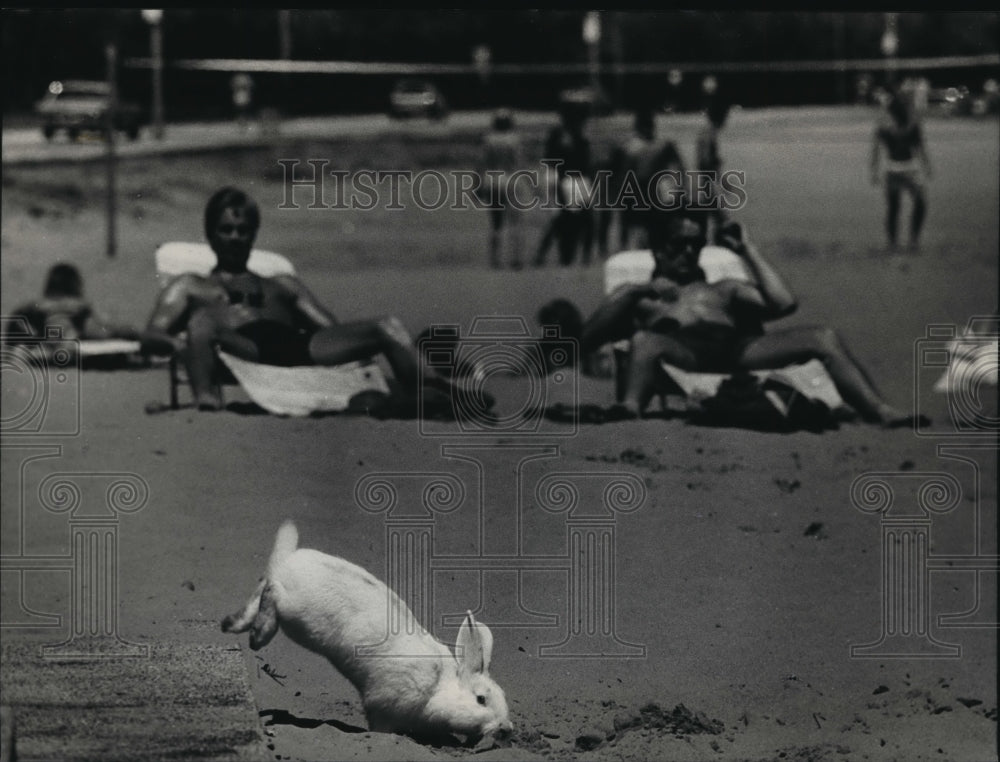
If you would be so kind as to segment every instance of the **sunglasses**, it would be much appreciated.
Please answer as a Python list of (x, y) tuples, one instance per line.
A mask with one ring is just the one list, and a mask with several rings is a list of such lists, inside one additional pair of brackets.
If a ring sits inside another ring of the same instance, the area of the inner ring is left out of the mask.
[(670, 247), (677, 248), (690, 246), (700, 248), (705, 245), (706, 239), (701, 236), (676, 236), (669, 239), (668, 244)]

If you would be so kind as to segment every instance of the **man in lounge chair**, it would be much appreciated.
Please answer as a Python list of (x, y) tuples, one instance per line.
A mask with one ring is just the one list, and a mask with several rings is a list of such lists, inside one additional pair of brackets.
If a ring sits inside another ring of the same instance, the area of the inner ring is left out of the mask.
[[(226, 186), (215, 193), (206, 204), (204, 219), (206, 237), (218, 261), (210, 275), (182, 274), (163, 288), (142, 338), (144, 350), (153, 354), (181, 353), (187, 367), (197, 407), (201, 410), (218, 410), (222, 405), (213, 381), (217, 348), (247, 360), (281, 366), (314, 365), (333, 366), (384, 354), (403, 393), (415, 402), (421, 371), (413, 341), (403, 324), (393, 316), (341, 324), (295, 276), (260, 277), (246, 269), (260, 223), (259, 206), (241, 190)], [(425, 402), (444, 403), (443, 395), (469, 393), (427, 368), (423, 377)], [(476, 403), (480, 407), (491, 403), (480, 390)], [(186, 330), (186, 340), (178, 336)]]
[(867, 420), (891, 427), (913, 425), (914, 417), (883, 400), (864, 369), (854, 360), (836, 333), (828, 327), (794, 327), (765, 333), (762, 323), (791, 314), (798, 304), (779, 274), (744, 235), (738, 224), (730, 222), (721, 229), (718, 242), (741, 256), (755, 277), (756, 284), (730, 279), (708, 284), (697, 260), (705, 241), (701, 227), (684, 216), (657, 214), (650, 217), (650, 241), (656, 265), (650, 283), (624, 286), (614, 291), (584, 324), (581, 352), (588, 353), (607, 343), (632, 338), (632, 351), (622, 418), (642, 416), (660, 381), (660, 363), (664, 361), (688, 372), (731, 373), (741, 370), (775, 369), (816, 358), (822, 361), (843, 399)]

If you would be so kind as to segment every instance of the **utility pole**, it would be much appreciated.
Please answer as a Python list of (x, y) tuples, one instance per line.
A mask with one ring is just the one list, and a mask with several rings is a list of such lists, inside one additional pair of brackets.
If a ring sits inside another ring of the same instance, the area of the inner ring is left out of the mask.
[(478, 77), (480, 86), (480, 102), (485, 106), (494, 106), (490, 91), (492, 53), (490, 48), (485, 45), (481, 44), (474, 47), (472, 51), (472, 61)]
[(598, 75), (599, 71), (599, 60), (601, 33), (601, 14), (597, 11), (586, 12), (584, 19), (582, 33), (583, 41), (587, 46), (591, 88), (596, 96), (600, 91)]
[[(832, 12), (833, 40), (833, 55), (836, 60), (841, 61), (845, 58), (845, 16), (843, 12)], [(848, 99), (848, 74), (846, 68), (841, 68), (837, 73), (836, 95), (838, 104), (845, 104)]]
[[(279, 43), (279, 58), (286, 62), (291, 59), (292, 51), (291, 9), (280, 9), (278, 13)], [(291, 102), (290, 75), (284, 72), (281, 76), (282, 105), (285, 112), (289, 111), (288, 106)]]
[(279, 33), (279, 57), (283, 60), (290, 60), (292, 53), (291, 16), (291, 10), (287, 9), (282, 9), (278, 11)]
[(162, 140), (164, 136), (164, 115), (162, 82), (163, 60), (162, 37), (162, 23), (163, 11), (159, 9), (142, 9), (141, 14), (143, 19), (150, 27), (150, 42), (152, 65), (152, 112), (153, 134), (156, 140)]
[(890, 88), (895, 84), (896, 62), (896, 57), (899, 41), (897, 27), (898, 13), (892, 12), (885, 12), (884, 17), (885, 28), (881, 41), (881, 50), (885, 57), (885, 85)]
[(110, 258), (115, 258), (117, 251), (116, 175), (116, 119), (118, 108), (117, 75), (117, 52), (115, 44), (108, 44), (106, 50), (107, 81), (109, 89), (109, 101), (105, 116), (106, 160), (107, 242), (106, 254)]
[(613, 104), (616, 108), (622, 105), (624, 94), (624, 73), (622, 67), (624, 60), (624, 44), (621, 19), (621, 13), (613, 12), (608, 15), (610, 55), (614, 72), (614, 91)]

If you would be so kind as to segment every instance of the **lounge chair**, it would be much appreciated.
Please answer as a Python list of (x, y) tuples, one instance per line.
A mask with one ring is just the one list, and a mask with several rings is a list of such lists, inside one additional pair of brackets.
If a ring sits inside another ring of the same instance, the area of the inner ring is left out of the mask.
[[(773, 377), (785, 382), (808, 398), (821, 401), (833, 411), (845, 404), (821, 362), (814, 359), (802, 364), (791, 365), (781, 369), (754, 372), (762, 380)], [(647, 249), (621, 252), (608, 258), (604, 266), (604, 288), (607, 295), (625, 283), (649, 283), (655, 264), (652, 252)], [(677, 395), (690, 400), (699, 400), (714, 396), (727, 374), (691, 373), (664, 362), (660, 364), (669, 381), (660, 396), (661, 405), (667, 406), (666, 396)], [(754, 277), (744, 260), (727, 248), (711, 245), (704, 247), (699, 256), (699, 263), (709, 283), (727, 279), (734, 279), (752, 282)], [(612, 345), (615, 361), (615, 398), (620, 402), (624, 399), (628, 359), (632, 344), (625, 339)]]
[[(362, 391), (371, 390), (389, 393), (388, 385), (379, 365), (373, 361), (359, 361), (336, 366), (310, 366), (280, 367), (247, 361), (219, 351), (220, 365), (216, 378), (220, 393), (224, 384), (239, 384), (251, 400), (269, 412), (280, 415), (302, 416), (317, 412), (334, 412), (346, 409), (352, 396)], [(170, 242), (158, 247), (155, 256), (157, 277), (162, 288), (176, 276), (185, 273), (208, 275), (216, 263), (215, 255), (206, 243)], [(288, 259), (277, 253), (254, 249), (247, 264), (249, 270), (264, 277), (295, 273), (295, 268)], [(169, 362), (170, 390), (171, 409), (179, 408), (179, 388), (188, 383), (181, 359), (174, 353)]]

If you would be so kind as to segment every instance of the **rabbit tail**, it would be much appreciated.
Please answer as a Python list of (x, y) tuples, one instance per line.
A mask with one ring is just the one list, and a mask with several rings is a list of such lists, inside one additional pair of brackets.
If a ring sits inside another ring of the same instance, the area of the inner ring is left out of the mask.
[(298, 533), (293, 521), (287, 520), (281, 525), (276, 536), (274, 546), (268, 562), (266, 577), (269, 579), (273, 578), (278, 566), (298, 548)]

